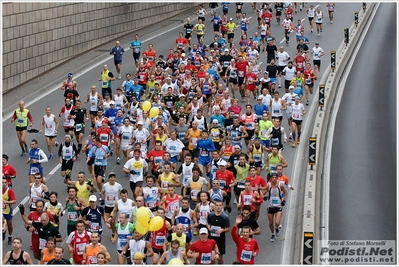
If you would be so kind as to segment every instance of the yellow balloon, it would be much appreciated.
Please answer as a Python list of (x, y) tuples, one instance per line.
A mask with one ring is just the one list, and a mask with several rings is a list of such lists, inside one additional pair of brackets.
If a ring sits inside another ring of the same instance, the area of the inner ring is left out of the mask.
[(159, 216), (157, 216), (153, 217), (150, 221), (149, 226), (149, 231), (156, 231), (160, 230), (163, 226), (164, 224), (164, 220), (163, 218)]
[(168, 264), (169, 265), (184, 265), (184, 263), (180, 260), (182, 259), (174, 258), (170, 260)]
[(144, 207), (141, 207), (137, 210), (136, 215), (137, 221), (143, 226), (147, 226), (150, 219), (150, 212), (148, 208)]
[(147, 111), (149, 111), (151, 108), (151, 103), (148, 101), (144, 101), (142, 105), (142, 110)]
[(148, 231), (148, 229), (149, 231), (148, 222), (146, 226), (141, 225), (139, 222), (136, 222), (135, 225), (135, 230), (137, 230), (137, 232), (143, 235), (145, 235)]
[(149, 112), (150, 118), (154, 118), (154, 117), (158, 116), (159, 112), (159, 108), (157, 107), (152, 107), (150, 110), (150, 114)]

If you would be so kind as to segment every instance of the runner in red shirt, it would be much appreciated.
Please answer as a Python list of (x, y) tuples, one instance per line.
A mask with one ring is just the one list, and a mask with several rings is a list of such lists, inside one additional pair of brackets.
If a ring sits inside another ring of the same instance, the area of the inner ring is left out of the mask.
[(261, 204), (263, 201), (263, 193), (262, 193), (266, 188), (267, 183), (263, 177), (256, 174), (256, 167), (251, 165), (250, 170), (250, 174), (246, 179), (246, 181), (250, 181), (251, 183), (251, 187), (254, 192), (259, 192), (257, 193), (261, 196), (256, 201), (255, 219), (258, 220), (260, 213), (260, 208)]
[[(48, 212), (43, 212), (44, 206), (44, 202), (41, 200), (37, 200), (35, 204), (36, 206), (36, 211), (34, 211), (30, 212), (28, 216), (28, 220), (34, 222), (40, 222), (42, 218), (40, 218), (43, 213), (46, 213), (49, 217), (49, 222), (54, 222), (54, 218), (52, 214)], [(39, 236), (37, 231), (34, 226), (33, 228), (32, 225), (29, 229), (32, 233), (31, 243), (32, 247), (33, 254), (36, 259), (40, 259), (39, 250)]]
[(96, 133), (99, 138), (100, 138), (100, 142), (102, 145), (109, 146), (109, 142), (111, 141), (111, 145), (114, 141), (114, 136), (112, 131), (110, 127), (108, 127), (108, 122), (107, 120), (103, 120), (102, 123), (102, 127), (98, 129), (97, 129)]
[(179, 36), (176, 40), (175, 50), (180, 50), (181, 52), (185, 52), (184, 51), (189, 44), (187, 39), (183, 37), (183, 33), (181, 32), (180, 31)]
[(155, 64), (156, 52), (153, 48), (153, 44), (149, 44), (148, 46), (148, 50), (146, 50), (146, 51), (142, 53), (145, 54), (148, 60), (148, 62), (150, 65), (151, 66), (150, 71), (151, 72), (153, 67), (154, 67)]
[(234, 175), (232, 172), (226, 169), (227, 163), (224, 159), (218, 164), (219, 168), (220, 169), (216, 171), (215, 176), (220, 182), (220, 186), (222, 190), (226, 191), (227, 195), (225, 200), (226, 200), (226, 208), (230, 213), (231, 211), (231, 203), (230, 205), (231, 200), (232, 188), (236, 183)]
[(236, 70), (237, 68), (238, 77), (238, 81), (239, 91), (241, 95), (241, 98), (244, 98), (245, 92), (244, 86), (244, 82), (247, 70), (248, 65), (249, 65), (248, 61), (244, 60), (244, 58), (240, 55), (239, 57), (238, 55), (238, 60), (235, 65)]
[(16, 174), (17, 175), (15, 170), (8, 162), (9, 157), (5, 154), (3, 154), (2, 157), (2, 169), (3, 179), (6, 179), (7, 181), (7, 186), (10, 188), (12, 188), (12, 179), (16, 178)]
[(154, 265), (157, 264), (161, 254), (161, 257), (164, 251), (163, 246), (166, 240), (168, 230), (171, 230), (171, 224), (167, 221), (165, 219), (165, 211), (164, 209), (160, 209), (156, 212), (159, 212), (157, 216), (161, 216), (164, 220), (163, 226), (162, 226), (160, 230), (152, 232), (151, 233), (152, 238), (151, 239), (151, 245), (155, 254), (152, 257), (152, 261)]
[(208, 265), (213, 263), (214, 261), (219, 259), (219, 250), (215, 240), (211, 239), (208, 238), (208, 229), (204, 227), (199, 230), (199, 233), (200, 239), (195, 242), (191, 244), (189, 251), (187, 252), (187, 256), (190, 257), (195, 258), (195, 264)]
[(257, 91), (256, 84), (258, 81), (258, 77), (256, 73), (252, 72), (252, 67), (248, 67), (248, 71), (245, 76), (246, 91), (247, 99), (247, 104), (250, 104), (250, 96), (252, 91), (252, 93), (254, 97), (255, 100), (257, 96)]
[(251, 265), (255, 264), (254, 259), (259, 253), (260, 249), (257, 242), (254, 238), (250, 238), (250, 234), (251, 228), (247, 225), (242, 227), (242, 237), (238, 236), (237, 229), (238, 225), (242, 222), (242, 216), (237, 216), (234, 226), (232, 227), (231, 234), (234, 241), (237, 247), (236, 251), (237, 255), (236, 260), (244, 264), (251, 264)]
[(294, 57), (294, 62), (296, 70), (299, 71), (303, 72), (305, 68), (306, 60), (306, 59), (302, 50), (299, 50), (297, 54), (295, 58)]
[(155, 148), (150, 151), (147, 155), (147, 159), (151, 160), (152, 166), (152, 173), (157, 179), (160, 174), (159, 171), (162, 167), (163, 163), (164, 155), (166, 151), (163, 149), (162, 148), (162, 141), (158, 140), (156, 141), (155, 142)]
[(244, 185), (244, 189), (241, 193), (239, 197), (239, 202), (237, 206), (242, 211), (244, 206), (247, 205), (251, 207), (251, 215), (255, 220), (256, 208), (256, 202), (260, 197), (259, 193), (256, 191), (252, 190), (250, 181), (246, 180)]

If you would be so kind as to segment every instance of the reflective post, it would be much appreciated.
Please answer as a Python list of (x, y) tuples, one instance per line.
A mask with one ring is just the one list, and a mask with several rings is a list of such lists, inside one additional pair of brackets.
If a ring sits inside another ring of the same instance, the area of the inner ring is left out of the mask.
[(354, 16), (354, 21), (356, 28), (358, 25), (358, 13), (359, 12), (355, 11)]
[(316, 163), (316, 142), (317, 138), (315, 137), (310, 137), (309, 140), (309, 165), (311, 166), (311, 170), (313, 170), (313, 167)]
[(334, 72), (336, 67), (336, 51), (331, 51), (331, 68), (332, 72)]
[(363, 2), (363, 10), (365, 13), (366, 9), (366, 2)]
[(346, 46), (349, 42), (349, 29), (348, 28), (344, 28), (344, 42)]
[(322, 110), (324, 106), (325, 92), (325, 86), (324, 84), (320, 84), (319, 87), (319, 104), (320, 110)]

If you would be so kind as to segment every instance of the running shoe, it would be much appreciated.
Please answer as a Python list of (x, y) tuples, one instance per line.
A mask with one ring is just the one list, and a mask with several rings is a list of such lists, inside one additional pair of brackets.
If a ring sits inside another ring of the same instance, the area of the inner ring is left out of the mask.
[(27, 146), (25, 146), (25, 153), (28, 154), (29, 154), (29, 150)]
[(25, 155), (25, 151), (23, 150), (22, 149), (21, 157), (23, 157)]
[(57, 148), (59, 144), (57, 140), (55, 141), (55, 145)]
[(279, 234), (279, 229), (277, 228), (275, 229), (276, 235), (276, 237), (279, 237), (280, 233)]
[(100, 202), (101, 206), (104, 206), (105, 204), (105, 202), (102, 198)]
[(118, 156), (116, 164), (119, 165), (120, 163), (120, 158)]
[(80, 153), (76, 153), (78, 154), (76, 156), (78, 160), (80, 157)]
[(11, 245), (12, 243), (12, 236), (8, 236), (8, 245)]
[(275, 242), (275, 235), (272, 235), (270, 239), (271, 242)]
[(48, 160), (51, 160), (53, 158), (53, 154), (52, 153), (48, 156)]
[(291, 133), (288, 139), (291, 141), (292, 141), (293, 137), (292, 139), (292, 135)]
[(111, 149), (110, 154), (111, 157), (113, 154), (113, 149)]
[(307, 107), (309, 105), (309, 101), (307, 101), (306, 104)]
[(234, 198), (233, 204), (237, 204), (236, 198), (235, 200)]
[(300, 138), (298, 136), (297, 140), (297, 144), (300, 144)]
[(282, 229), (282, 225), (281, 224), (277, 227), (280, 229)]
[(228, 214), (229, 213), (231, 213), (232, 209), (230, 205), (227, 207)]
[(112, 233), (111, 238), (111, 242), (114, 242), (116, 238), (114, 233)]
[(292, 147), (295, 148), (296, 146), (296, 141), (293, 141), (292, 143)]

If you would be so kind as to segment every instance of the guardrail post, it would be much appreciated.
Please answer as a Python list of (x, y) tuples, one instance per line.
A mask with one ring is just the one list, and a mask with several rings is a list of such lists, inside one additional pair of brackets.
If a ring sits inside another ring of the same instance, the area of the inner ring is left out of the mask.
[(325, 86), (324, 84), (320, 84), (319, 87), (319, 104), (320, 110), (322, 110), (324, 106), (325, 92)]
[(344, 28), (344, 42), (346, 46), (347, 46), (347, 45), (349, 42), (349, 30), (348, 28)]
[(358, 25), (358, 13), (356, 10), (354, 13), (354, 19), (355, 27), (359, 26)]
[(336, 67), (336, 51), (331, 51), (331, 71), (334, 72)]
[(313, 263), (313, 241), (314, 243), (313, 237), (313, 233), (311, 232), (304, 232), (304, 236), (303, 251), (303, 259), (302, 261), (303, 265), (312, 265)]
[(366, 9), (366, 2), (363, 2), (363, 10), (365, 13)]
[(315, 137), (310, 137), (309, 140), (309, 165), (311, 166), (311, 170), (313, 170), (313, 167), (316, 163), (316, 142), (317, 138)]

